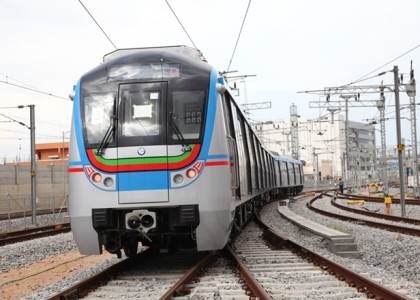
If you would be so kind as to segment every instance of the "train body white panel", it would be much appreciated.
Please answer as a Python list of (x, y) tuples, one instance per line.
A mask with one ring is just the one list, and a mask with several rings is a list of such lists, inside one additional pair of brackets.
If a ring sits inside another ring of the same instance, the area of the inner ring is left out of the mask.
[(74, 238), (77, 246), (80, 252), (85, 255), (97, 255), (102, 253), (102, 245), (100, 245), (98, 238), (98, 234), (92, 226), (92, 217), (90, 213), (88, 216), (80, 217), (73, 215), (71, 218), (71, 225), (72, 231), (77, 234), (74, 234)]

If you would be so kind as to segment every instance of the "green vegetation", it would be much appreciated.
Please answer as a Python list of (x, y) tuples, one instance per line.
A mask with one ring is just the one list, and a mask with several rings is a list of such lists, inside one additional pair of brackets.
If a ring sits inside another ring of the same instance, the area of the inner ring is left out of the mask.
[(351, 230), (349, 230), (349, 229), (344, 226), (346, 225), (335, 223), (331, 223), (327, 225), (329, 226), (328, 227), (338, 231), (342, 232), (346, 234), (351, 234)]

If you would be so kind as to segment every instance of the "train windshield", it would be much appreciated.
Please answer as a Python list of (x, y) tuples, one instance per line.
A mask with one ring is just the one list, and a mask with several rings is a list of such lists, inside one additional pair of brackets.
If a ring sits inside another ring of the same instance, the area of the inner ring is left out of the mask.
[[(114, 113), (115, 93), (99, 93), (95, 94), (90, 94), (84, 97), (84, 113), (85, 127), (86, 137), (89, 144), (99, 144), (103, 139), (110, 126), (113, 119), (112, 117)], [(113, 142), (113, 136), (111, 136), (109, 142)]]
[(141, 91), (143, 90), (122, 90), (122, 104), (123, 118), (121, 126), (123, 137), (145, 137), (156, 136), (160, 134), (162, 130), (161, 123), (161, 115), (160, 117), (161, 106), (160, 99), (162, 96), (159, 90)]
[[(120, 85), (119, 100), (116, 102), (116, 93), (87, 93), (83, 99), (84, 128), (88, 149), (100, 145), (110, 128), (111, 122), (115, 121), (115, 125), (105, 147), (118, 145), (119, 146), (172, 144), (183, 144), (198, 143), (202, 140), (206, 100), (206, 90), (175, 90), (167, 92), (167, 83), (155, 83), (125, 84)], [(115, 107), (116, 103), (120, 104)]]
[(201, 138), (205, 104), (206, 99), (204, 90), (168, 90), (168, 86), (166, 82), (156, 82), (154, 83), (146, 83), (124, 84), (120, 85), (120, 104), (118, 110), (120, 128), (118, 142), (118, 146), (149, 145), (174, 144), (181, 144), (185, 146), (190, 143), (195, 143), (200, 142)]

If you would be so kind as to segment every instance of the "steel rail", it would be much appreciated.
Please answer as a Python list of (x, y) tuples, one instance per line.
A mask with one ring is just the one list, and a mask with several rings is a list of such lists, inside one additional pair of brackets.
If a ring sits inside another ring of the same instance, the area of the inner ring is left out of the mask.
[(263, 287), (255, 278), (244, 263), (242, 261), (229, 246), (226, 246), (226, 250), (235, 262), (237, 266), (242, 277), (249, 288), (251, 293), (259, 299), (272, 299), (271, 297), (266, 291)]
[(90, 277), (86, 279), (81, 281), (74, 285), (48, 298), (48, 300), (68, 300), (79, 299), (85, 297), (88, 293), (102, 285), (110, 280), (114, 277), (119, 273), (131, 268), (135, 265), (139, 264), (142, 261), (148, 259), (152, 252), (150, 248), (140, 253), (133, 259), (127, 258), (118, 262), (115, 264), (110, 266)]
[(214, 256), (214, 252), (210, 252), (209, 254), (204, 257), (196, 264), (185, 273), (162, 297), (160, 297), (160, 300), (168, 300), (173, 299), (174, 295), (178, 295), (183, 293), (182, 288), (183, 290), (183, 287), (194, 279), (198, 277), (201, 270), (208, 267), (212, 261), (212, 259)]
[(395, 300), (410, 299), (403, 295), (384, 286), (360, 274), (355, 272), (350, 269), (322, 256), (283, 236), (275, 229), (266, 224), (256, 215), (256, 219), (261, 226), (265, 229), (263, 236), (264, 239), (277, 248), (288, 248), (298, 255), (308, 260), (342, 281), (345, 281), (349, 286), (357, 289), (358, 291), (366, 294), (368, 298), (383, 299), (391, 299)]
[[(384, 203), (384, 197), (376, 197), (361, 195), (360, 195), (359, 195), (338, 194), (336, 198), (345, 199), (359, 199), (364, 200), (368, 202), (371, 202)], [(420, 201), (419, 200), (409, 199), (405, 199), (405, 203), (411, 205), (420, 205)], [(392, 200), (393, 204), (400, 204), (400, 198), (390, 197)]]
[[(12, 219), (22, 218), (26, 217), (30, 217), (32, 212), (30, 211), (21, 211), (19, 212), (1, 213), (0, 216), (0, 221), (2, 221)], [(67, 207), (62, 207), (64, 208), (49, 209), (45, 209), (37, 210), (36, 214), (38, 215), (36, 216), (51, 214), (55, 213), (58, 214), (63, 212), (67, 212)]]
[[(194, 279), (200, 277), (200, 273), (204, 269), (208, 268), (212, 262), (212, 258), (214, 257), (214, 253), (211, 253), (205, 257), (194, 266), (176, 283), (159, 299), (162, 300), (168, 300), (176, 298), (174, 297), (182, 296), (188, 294), (188, 291), (183, 290), (184, 286), (189, 283)], [(230, 259), (234, 261), (240, 273), (248, 288), (248, 294), (249, 294), (260, 299), (272, 299), (269, 295), (265, 290), (258, 282), (246, 266), (230, 247), (226, 246), (224, 249), (225, 255), (229, 256)]]
[(38, 238), (69, 232), (71, 231), (70, 223), (62, 223), (58, 224), (46, 226), (36, 227), (23, 230), (3, 233), (0, 234), (0, 246), (2, 246), (13, 243), (25, 241)]
[(384, 214), (363, 210), (348, 207), (338, 203), (337, 202), (335, 197), (328, 194), (324, 194), (325, 196), (332, 197), (331, 204), (336, 207), (343, 210), (358, 214), (365, 215), (371, 217), (378, 218), (390, 221), (401, 222), (409, 224), (420, 225), (420, 219), (416, 219), (410, 218)]
[(312, 205), (321, 195), (318, 196), (309, 201), (306, 205), (310, 209), (320, 214), (345, 221), (357, 223), (358, 224), (367, 226), (384, 230), (406, 234), (414, 236), (420, 236), (420, 229), (406, 227), (377, 222), (371, 221), (343, 215), (337, 214), (317, 208)]

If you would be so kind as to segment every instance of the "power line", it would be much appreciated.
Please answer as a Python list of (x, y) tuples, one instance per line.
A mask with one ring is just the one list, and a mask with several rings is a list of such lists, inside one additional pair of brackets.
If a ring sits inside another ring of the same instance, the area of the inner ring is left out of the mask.
[(106, 37), (109, 41), (114, 47), (116, 49), (118, 49), (106, 33), (95, 19), (93, 16), (85, 6), (82, 2), (83, 1), (79, 0), (79, 2), (83, 7), (85, 10), (96, 24)]
[(53, 97), (70, 101), (70, 99), (63, 97), (55, 95), (51, 93), (45, 92), (38, 89), (28, 87), (12, 83), (8, 82), (9, 81), (0, 80), (0, 83), (8, 84), (9, 85), (24, 89), (35, 92), (39, 93)]
[(12, 79), (12, 80), (17, 82), (28, 87), (33, 89), (36, 90), (40, 91), (39, 89), (35, 87), (21, 81), (15, 78), (11, 77), (6, 74), (0, 72), (0, 76), (1, 75), (5, 77), (7, 82), (8, 82), (8, 79)]
[(29, 130), (30, 128), (30, 127), (24, 123), (20, 121), (18, 121), (8, 116), (1, 113), (0, 112), (0, 116), (2, 116), (12, 121), (13, 122), (15, 122), (23, 126), (28, 128)]
[(242, 31), (243, 28), (245, 23), (251, 2), (251, 0), (249, 0), (249, 1), (244, 18), (237, 38), (236, 42), (231, 58), (226, 72), (228, 72), (230, 69), (231, 64), (239, 41)]
[[(372, 71), (367, 74), (363, 76), (354, 82), (357, 82), (363, 79), (368, 76), (384, 67), (400, 58), (411, 52), (420, 47), (420, 44), (402, 54), (388, 62)], [(348, 84), (349, 85), (353, 83)]]
[(167, 0), (165, 0), (165, 1), (170, 9), (177, 20), (188, 37), (195, 48), (198, 49), (197, 47), (190, 36), (186, 30), (178, 17)]

